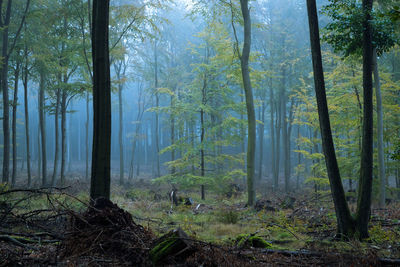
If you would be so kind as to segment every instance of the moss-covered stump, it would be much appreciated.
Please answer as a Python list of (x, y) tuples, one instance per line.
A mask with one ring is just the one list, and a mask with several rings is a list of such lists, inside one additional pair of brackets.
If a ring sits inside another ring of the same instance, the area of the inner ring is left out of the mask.
[(271, 244), (266, 241), (262, 238), (258, 236), (249, 234), (242, 234), (236, 237), (236, 246), (241, 248), (245, 247), (264, 248), (270, 248), (271, 246)]
[(178, 228), (169, 232), (155, 241), (153, 247), (150, 251), (149, 256), (154, 266), (160, 264), (168, 259), (170, 260), (173, 258), (179, 261), (186, 258), (195, 251), (194, 247), (188, 236), (182, 229)]

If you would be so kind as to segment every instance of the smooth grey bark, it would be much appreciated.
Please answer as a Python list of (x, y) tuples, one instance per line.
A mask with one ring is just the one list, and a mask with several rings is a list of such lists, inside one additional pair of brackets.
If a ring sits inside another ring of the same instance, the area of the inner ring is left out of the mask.
[(111, 137), (111, 91), (110, 72), (109, 49), (108, 33), (109, 21), (109, 0), (94, 0), (93, 4), (92, 41), (93, 75), (93, 107), (94, 114), (93, 137), (92, 162), (90, 197), (93, 200), (99, 197), (110, 198), (110, 159)]
[(27, 184), (28, 187), (31, 187), (32, 180), (31, 177), (31, 162), (30, 145), (29, 122), (28, 91), (28, 51), (27, 47), (25, 47), (24, 52), (24, 57), (25, 61), (23, 69), (23, 75), (22, 75), (24, 91), (24, 112), (25, 124), (26, 150), (27, 172), (28, 179)]
[(264, 141), (264, 131), (265, 115), (265, 111), (266, 107), (265, 102), (266, 101), (262, 100), (262, 104), (260, 108), (260, 113), (261, 113), (259, 117), (261, 121), (261, 123), (259, 126), (259, 161), (258, 180), (260, 181), (262, 177), (263, 167), (263, 157), (264, 151), (263, 147)]
[(276, 169), (276, 159), (275, 146), (276, 148), (275, 139), (275, 132), (274, 113), (275, 108), (274, 103), (274, 94), (272, 86), (272, 79), (270, 76), (269, 87), (269, 93), (270, 113), (270, 122), (271, 142), (271, 166), (272, 176), (274, 183), (274, 187), (275, 189), (277, 185), (275, 184), (276, 178), (275, 179)]
[(255, 154), (256, 132), (256, 123), (254, 106), (253, 95), (250, 77), (249, 68), (249, 60), (251, 44), (251, 22), (250, 13), (248, 5), (248, 0), (240, 0), (242, 14), (243, 18), (244, 28), (244, 41), (241, 55), (239, 55), (240, 60), (244, 91), (245, 91), (246, 106), (248, 122), (248, 134), (247, 157), (247, 173), (248, 205), (253, 206), (255, 202), (254, 178), (255, 170)]
[(40, 78), (39, 87), (39, 122), (40, 130), (41, 142), (41, 146), (42, 174), (42, 186), (47, 186), (47, 160), (46, 139), (46, 133), (45, 112), (45, 85), (46, 77), (44, 71), (46, 70), (42, 69), (40, 70), (39, 71)]
[(318, 111), (322, 143), (325, 160), (328, 176), (330, 182), (331, 192), (335, 208), (338, 229), (337, 230), (339, 236), (344, 237), (352, 236), (354, 232), (354, 224), (345, 198), (345, 194), (341, 179), (332, 136), (326, 95), (321, 52), (320, 43), (317, 10), (315, 0), (307, 0), (307, 6), (310, 34), (310, 39), (314, 77), (315, 89)]
[[(12, 187), (14, 187), (16, 182), (17, 162), (17, 135), (16, 131), (17, 125), (17, 117), (18, 95), (18, 90), (19, 76), (21, 64), (20, 59), (17, 59), (16, 66), (14, 73), (14, 91), (12, 107), (12, 159), (13, 163), (12, 174)], [(19, 56), (19, 51), (18, 53), (18, 58)]]
[(160, 137), (159, 132), (159, 110), (158, 112), (159, 104), (158, 83), (158, 58), (157, 45), (157, 41), (155, 41), (154, 44), (154, 79), (156, 106), (157, 112), (156, 110), (155, 117), (155, 137), (156, 167), (156, 177), (160, 177), (160, 158), (159, 154), (160, 150), (159, 137)]
[[(59, 147), (59, 116), (60, 106), (61, 94), (61, 90), (59, 87), (56, 92), (56, 102), (54, 118), (55, 132), (55, 147), (54, 160), (53, 173), (52, 178), (51, 185), (54, 186), (56, 182), (56, 178), (58, 169)], [(58, 80), (61, 81), (61, 79)]]
[(373, 64), (374, 84), (376, 96), (376, 102), (377, 124), (377, 130), (378, 152), (378, 170), (380, 185), (379, 204), (381, 208), (385, 207), (386, 189), (385, 165), (384, 156), (383, 128), (383, 115), (382, 100), (379, 74), (376, 49), (373, 49)]

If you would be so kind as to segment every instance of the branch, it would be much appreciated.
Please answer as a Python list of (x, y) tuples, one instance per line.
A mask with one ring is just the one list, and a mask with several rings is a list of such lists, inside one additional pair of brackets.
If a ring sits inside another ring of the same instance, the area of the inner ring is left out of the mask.
[(20, 34), (25, 21), (26, 15), (28, 11), (30, 3), (30, 0), (27, 0), (27, 2), (25, 10), (20, 24), (14, 39), (12, 45), (11, 45), (9, 50), (7, 54), (7, 57), (9, 57), (15, 47), (15, 46)]

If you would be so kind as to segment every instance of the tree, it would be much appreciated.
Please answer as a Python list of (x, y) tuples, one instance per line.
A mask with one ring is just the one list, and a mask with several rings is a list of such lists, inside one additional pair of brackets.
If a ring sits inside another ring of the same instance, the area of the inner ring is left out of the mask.
[[(361, 57), (362, 55), (364, 25), (363, 24), (363, 9), (358, 0), (348, 0), (337, 3), (337, 1), (331, 0), (332, 3), (324, 8), (325, 13), (334, 20), (326, 26), (326, 32), (324, 36), (324, 40), (333, 46), (334, 50), (343, 54), (345, 58), (350, 56)], [(379, 202), (382, 208), (385, 204), (385, 189), (386, 179), (385, 175), (383, 123), (382, 98), (378, 66), (378, 55), (382, 55), (383, 52), (387, 51), (395, 45), (398, 40), (395, 32), (395, 28), (392, 21), (377, 11), (371, 9), (371, 16), (373, 19), (371, 26), (372, 38), (374, 47), (372, 65), (373, 63), (374, 82), (376, 97), (377, 127), (378, 169), (380, 185), (380, 195)]]
[(255, 199), (254, 183), (255, 163), (255, 153), (256, 131), (256, 127), (255, 112), (254, 108), (252, 88), (251, 84), (249, 68), (249, 60), (251, 44), (251, 24), (250, 13), (247, 0), (240, 0), (241, 9), (243, 18), (244, 28), (244, 42), (241, 55), (238, 50), (237, 50), (241, 65), (243, 84), (244, 89), (245, 93), (246, 105), (248, 121), (248, 136), (247, 159), (247, 175), (248, 197), (248, 205), (253, 206)]
[(94, 0), (93, 4), (92, 33), (92, 48), (93, 70), (93, 109), (94, 115), (93, 138), (92, 160), (91, 179), (90, 196), (92, 200), (101, 197), (110, 198), (110, 158), (111, 136), (111, 92), (110, 69), (108, 35), (109, 15), (109, 0)]
[(371, 18), (372, 4), (372, 0), (363, 0), (363, 89), (364, 94), (363, 113), (363, 127), (360, 178), (359, 185), (359, 193), (355, 218), (351, 217), (345, 197), (334, 147), (329, 119), (329, 115), (326, 97), (319, 36), (318, 20), (315, 0), (307, 0), (307, 7), (309, 19), (310, 35), (315, 87), (322, 141), (326, 165), (336, 212), (338, 227), (338, 234), (342, 237), (352, 237), (356, 235), (362, 239), (368, 237), (368, 225), (370, 213), (371, 201), (372, 179), (372, 165), (373, 121), (372, 114), (373, 110), (372, 103), (372, 58), (373, 54), (372, 43)]
[(3, 99), (3, 136), (4, 140), (3, 153), (3, 158), (2, 181), (7, 183), (9, 179), (10, 136), (9, 123), (9, 103), (8, 80), (8, 72), (9, 62), (10, 56), (14, 49), (17, 41), (20, 35), (23, 24), (24, 24), (25, 18), (29, 8), (30, 0), (27, 0), (25, 10), (22, 15), (19, 26), (18, 26), (11, 44), (8, 42), (10, 41), (9, 30), (12, 12), (12, 0), (8, 0), (3, 17), (3, 1), (0, 2), (0, 26), (3, 30), (2, 35), (2, 48), (1, 53), (2, 59), (1, 64), (0, 86), (2, 91)]

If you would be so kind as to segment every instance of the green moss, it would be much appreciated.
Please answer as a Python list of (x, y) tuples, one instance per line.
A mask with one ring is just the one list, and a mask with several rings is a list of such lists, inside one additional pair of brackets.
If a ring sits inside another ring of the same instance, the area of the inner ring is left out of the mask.
[(155, 265), (160, 262), (160, 260), (167, 256), (174, 248), (174, 245), (176, 241), (176, 237), (170, 237), (158, 244), (152, 249), (151, 250), (149, 254), (151, 260), (154, 265)]
[(249, 237), (249, 235), (247, 234), (241, 234), (236, 238), (236, 242), (238, 247), (242, 247), (246, 245), (249, 246), (251, 246), (257, 248), (270, 248), (271, 246), (271, 244), (266, 241), (262, 238), (258, 236), (254, 235)]

